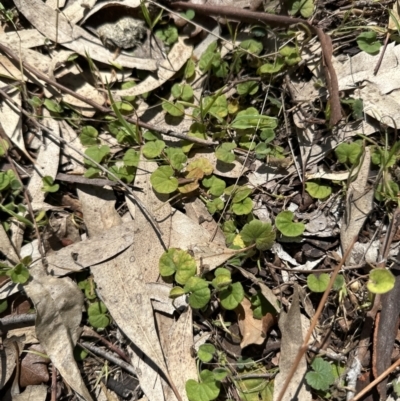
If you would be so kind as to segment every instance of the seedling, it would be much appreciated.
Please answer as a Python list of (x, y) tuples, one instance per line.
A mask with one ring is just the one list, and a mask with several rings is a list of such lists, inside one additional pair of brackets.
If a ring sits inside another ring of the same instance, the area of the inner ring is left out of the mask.
[(296, 237), (302, 235), (305, 229), (304, 223), (297, 223), (293, 221), (294, 216), (293, 212), (289, 211), (283, 211), (277, 215), (275, 220), (275, 224), (279, 231), (284, 235), (288, 237)]

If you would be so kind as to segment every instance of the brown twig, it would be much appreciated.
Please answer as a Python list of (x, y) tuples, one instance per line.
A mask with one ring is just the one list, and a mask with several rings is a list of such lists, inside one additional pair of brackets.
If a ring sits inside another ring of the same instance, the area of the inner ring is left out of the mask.
[[(22, 62), (23, 67), (38, 78), (61, 91), (70, 95), (94, 108), (96, 110), (103, 113), (116, 117), (114, 111), (95, 102), (64, 86), (53, 80), (26, 62)], [(144, 128), (165, 134), (174, 137), (192, 142), (200, 145), (207, 146), (217, 145), (219, 142), (208, 141), (198, 138), (188, 136), (182, 133), (166, 130), (158, 126), (153, 125), (131, 117), (125, 117), (126, 121)], [(0, 44), (0, 50), (12, 59), (19, 63), (20, 59), (11, 49), (1, 43)]]
[(330, 119), (330, 125), (334, 127), (342, 118), (340, 102), (337, 76), (331, 60), (333, 52), (331, 38), (319, 28), (313, 25), (306, 20), (280, 15), (270, 14), (262, 12), (258, 12), (227, 6), (213, 6), (201, 4), (186, 3), (181, 1), (171, 3), (172, 8), (189, 9), (193, 10), (197, 13), (208, 15), (219, 16), (242, 22), (251, 23), (256, 23), (263, 22), (271, 26), (286, 27), (296, 24), (301, 24), (305, 26), (317, 35), (321, 44), (323, 64), (328, 91), (330, 95), (331, 114)]

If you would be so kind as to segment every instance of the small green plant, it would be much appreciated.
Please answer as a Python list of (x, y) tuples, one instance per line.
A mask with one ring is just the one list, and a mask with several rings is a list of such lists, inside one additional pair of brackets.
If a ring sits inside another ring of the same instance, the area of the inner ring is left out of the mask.
[(18, 264), (13, 267), (11, 267), (3, 263), (0, 263), (0, 276), (5, 275), (9, 277), (14, 283), (19, 284), (25, 284), (29, 279), (30, 275), (28, 267), (32, 262), (31, 256), (29, 256), (22, 259)]
[(308, 194), (312, 197), (316, 199), (325, 199), (329, 197), (331, 195), (332, 191), (332, 187), (328, 185), (323, 183), (323, 181), (319, 180), (311, 180), (307, 182), (306, 183), (306, 190)]
[(302, 17), (306, 18), (310, 18), (312, 16), (314, 9), (314, 0), (290, 0), (285, 2), (285, 4), (288, 8), (290, 14), (293, 15), (300, 13)]
[(170, 46), (176, 42), (178, 41), (178, 31), (176, 27), (172, 25), (168, 25), (155, 31), (155, 36), (162, 40), (165, 43)]
[(212, 371), (205, 369), (200, 372), (199, 382), (194, 380), (190, 379), (186, 382), (185, 388), (189, 401), (210, 401), (215, 399), (219, 396), (221, 385), (221, 381), (227, 376), (228, 372), (224, 369), (216, 369)]
[(325, 361), (321, 358), (318, 357), (314, 359), (311, 365), (312, 371), (308, 372), (305, 377), (308, 384), (311, 387), (316, 390), (320, 390), (324, 391), (328, 390), (331, 385), (335, 383), (335, 378), (331, 364)]
[(307, 278), (307, 284), (309, 288), (312, 292), (321, 293), (325, 291), (328, 286), (330, 279), (329, 275), (325, 273), (323, 273), (319, 275), (314, 274), (310, 274)]
[(107, 327), (110, 323), (110, 319), (107, 313), (108, 309), (104, 303), (100, 301), (96, 301), (90, 304), (87, 310), (89, 323), (95, 328), (99, 329), (103, 329)]
[(54, 181), (54, 179), (50, 176), (46, 176), (42, 178), (42, 179), (43, 184), (42, 191), (48, 193), (54, 193), (58, 191), (59, 189), (59, 184), (55, 184)]
[(335, 148), (335, 153), (339, 162), (346, 165), (350, 169), (352, 165), (357, 165), (362, 154), (362, 146), (358, 143), (354, 142), (349, 144), (347, 143), (342, 143)]
[(202, 344), (199, 348), (197, 355), (200, 360), (201, 361), (205, 363), (211, 362), (216, 352), (215, 346), (212, 344)]
[(378, 54), (381, 47), (381, 43), (377, 40), (377, 37), (376, 32), (372, 31), (367, 31), (369, 32), (364, 32), (359, 35), (356, 39), (358, 45), (360, 49), (360, 50), (364, 51), (369, 54), (373, 55)]
[(376, 268), (371, 271), (369, 275), (369, 280), (367, 284), (367, 287), (369, 291), (375, 294), (383, 294), (388, 292), (394, 288), (395, 282), (395, 277), (390, 271), (386, 269)]
[(282, 211), (277, 215), (275, 220), (275, 224), (278, 230), (284, 235), (288, 237), (296, 237), (302, 235), (305, 229), (304, 223), (297, 223), (293, 221), (294, 216), (293, 212), (289, 211)]

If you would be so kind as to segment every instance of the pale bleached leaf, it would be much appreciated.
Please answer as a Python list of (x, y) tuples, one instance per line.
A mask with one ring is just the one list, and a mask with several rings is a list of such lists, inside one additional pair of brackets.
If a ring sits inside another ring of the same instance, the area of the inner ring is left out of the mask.
[(77, 284), (69, 278), (59, 278), (45, 275), (41, 269), (41, 265), (36, 265), (30, 269), (31, 279), (28, 284), (24, 287), (27, 294), (34, 304), (36, 311), (36, 330), (37, 336), (46, 353), (63, 378), (73, 390), (86, 400), (91, 401), (92, 399), (83, 381), (78, 367), (74, 358), (73, 351), (80, 334), (80, 324), (82, 317), (82, 312), (84, 299), (82, 291), (78, 288)]

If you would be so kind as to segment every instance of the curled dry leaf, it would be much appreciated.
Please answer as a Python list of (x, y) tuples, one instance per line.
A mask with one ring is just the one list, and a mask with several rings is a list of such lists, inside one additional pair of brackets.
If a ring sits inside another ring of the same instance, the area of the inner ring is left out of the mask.
[(27, 349), (27, 353), (22, 360), (20, 368), (20, 381), (19, 383), (21, 387), (26, 387), (30, 385), (36, 385), (46, 383), (49, 379), (48, 365), (50, 361), (49, 359), (44, 357), (37, 353), (46, 353), (40, 345), (33, 345)]
[(255, 319), (253, 316), (253, 311), (251, 308), (251, 302), (246, 298), (245, 297), (235, 310), (238, 318), (238, 323), (242, 338), (240, 345), (242, 349), (247, 346), (251, 344), (262, 344), (266, 340), (267, 334), (274, 324), (276, 324), (276, 318), (272, 314), (268, 313), (261, 319)]

